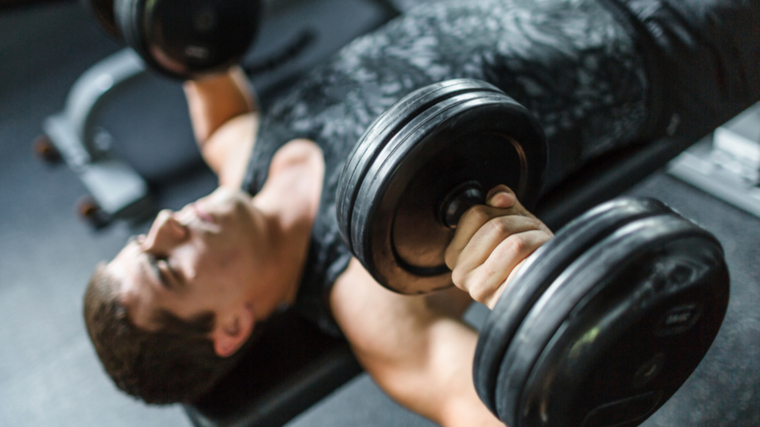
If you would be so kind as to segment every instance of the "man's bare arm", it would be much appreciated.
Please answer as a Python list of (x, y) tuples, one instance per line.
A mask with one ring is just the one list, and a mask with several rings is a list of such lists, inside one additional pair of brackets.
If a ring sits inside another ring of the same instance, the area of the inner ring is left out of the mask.
[(472, 301), (466, 294), (454, 288), (447, 291), (426, 296), (405, 296), (388, 291), (375, 282), (355, 258), (347, 270), (337, 281), (331, 294), (331, 308), (360, 362), (375, 381), (388, 395), (403, 406), (444, 426), (504, 426), (501, 422), (491, 414), (477, 396), (472, 380), (472, 365), (478, 334), (459, 319)]
[(209, 76), (186, 82), (183, 87), (186, 95), (192, 125), (196, 140), (204, 160), (219, 177), (220, 185), (237, 187), (241, 184), (255, 139), (259, 118), (259, 109), (254, 93), (244, 72), (238, 67), (233, 67), (227, 73)]

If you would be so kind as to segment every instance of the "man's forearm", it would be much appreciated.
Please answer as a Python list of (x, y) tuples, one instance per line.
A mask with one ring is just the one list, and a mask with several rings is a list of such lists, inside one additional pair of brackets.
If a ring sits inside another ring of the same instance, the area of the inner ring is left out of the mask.
[(258, 107), (255, 96), (246, 76), (240, 67), (233, 67), (226, 73), (205, 77), (201, 79), (188, 81), (183, 86), (187, 99), (192, 126), (197, 142), (201, 147), (207, 142), (211, 135), (227, 122), (234, 118), (244, 114), (257, 111)]
[(186, 82), (184, 88), (187, 99), (192, 126), (203, 159), (218, 176), (220, 185), (239, 187), (242, 181), (255, 138), (258, 121), (258, 105), (253, 91), (244, 72), (238, 67), (234, 67), (226, 73)]

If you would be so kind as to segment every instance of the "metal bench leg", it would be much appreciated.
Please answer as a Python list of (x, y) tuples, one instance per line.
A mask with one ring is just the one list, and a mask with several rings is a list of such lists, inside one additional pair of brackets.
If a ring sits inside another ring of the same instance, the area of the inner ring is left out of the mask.
[[(151, 211), (147, 185), (143, 178), (129, 165), (118, 159), (111, 153), (112, 137), (104, 130), (95, 128), (93, 118), (101, 101), (114, 94), (122, 83), (141, 75), (145, 74), (145, 68), (140, 58), (130, 49), (124, 49), (100, 61), (84, 73), (75, 83), (68, 94), (64, 110), (47, 118), (43, 124), (43, 130), (63, 160), (79, 177), (91, 195), (99, 211), (99, 220), (126, 219), (138, 218)], [(88, 212), (80, 212), (87, 216)]]

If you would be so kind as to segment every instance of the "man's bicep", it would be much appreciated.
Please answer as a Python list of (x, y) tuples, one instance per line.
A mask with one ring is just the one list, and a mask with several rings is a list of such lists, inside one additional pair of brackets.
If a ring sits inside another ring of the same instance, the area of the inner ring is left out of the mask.
[[(331, 310), (341, 328), (360, 358), (374, 358), (377, 354), (390, 363), (409, 363), (408, 353), (418, 353), (418, 350), (423, 350), (419, 335), (433, 319), (431, 313), (423, 309), (422, 297), (410, 297), (390, 292), (378, 285), (354, 257), (346, 272), (337, 281), (330, 296)], [(424, 355), (415, 354), (419, 359)]]
[(388, 291), (377, 284), (355, 258), (348, 269), (337, 281), (330, 298), (333, 313), (363, 367), (389, 396), (407, 408), (443, 425), (501, 425), (478, 399), (472, 381), (472, 364), (477, 338), (476, 332), (459, 320), (470, 301), (457, 288), (432, 296), (405, 296)]

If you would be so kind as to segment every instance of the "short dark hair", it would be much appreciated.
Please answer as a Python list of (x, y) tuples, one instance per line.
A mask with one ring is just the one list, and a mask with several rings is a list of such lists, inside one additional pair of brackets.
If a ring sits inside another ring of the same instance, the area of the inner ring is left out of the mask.
[(217, 355), (208, 334), (214, 327), (214, 315), (210, 312), (200, 313), (188, 322), (166, 311), (155, 313), (160, 326), (157, 331), (147, 331), (134, 325), (127, 315), (127, 310), (120, 301), (117, 290), (120, 282), (106, 271), (105, 264), (101, 263), (95, 270), (89, 282), (84, 297), (84, 317), (88, 333), (103, 367), (119, 389), (150, 404), (163, 404), (183, 402), (191, 402), (206, 392), (232, 368), (239, 358), (240, 351), (231, 357), (224, 358)]

